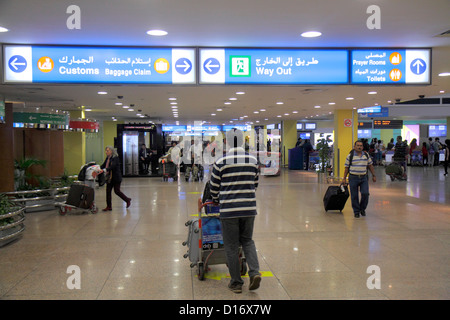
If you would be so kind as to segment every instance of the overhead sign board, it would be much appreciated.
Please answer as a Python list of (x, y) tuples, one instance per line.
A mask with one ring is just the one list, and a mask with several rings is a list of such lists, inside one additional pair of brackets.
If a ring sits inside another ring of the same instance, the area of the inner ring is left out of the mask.
[(403, 125), (403, 120), (374, 120), (373, 123), (373, 129), (402, 129)]
[(431, 78), (430, 79), (431, 70), (430, 49), (356, 49), (351, 51), (351, 56), (350, 60), (351, 68), (351, 84), (370, 84), (374, 85), (387, 84), (430, 84)]
[(32, 123), (39, 124), (62, 125), (69, 125), (69, 114), (54, 114), (42, 113), (20, 112), (13, 112), (13, 123)]
[(320, 50), (306, 49), (283, 49), (227, 48), (220, 49), (202, 48), (199, 51), (199, 84), (206, 84), (289, 84), (348, 84), (348, 50), (340, 49), (324, 49)]
[(86, 47), (64, 46), (15, 46), (5, 45), (4, 50), (4, 82), (19, 83), (23, 82), (36, 83), (84, 83), (159, 84), (196, 84), (196, 48), (139, 48), (117, 47)]

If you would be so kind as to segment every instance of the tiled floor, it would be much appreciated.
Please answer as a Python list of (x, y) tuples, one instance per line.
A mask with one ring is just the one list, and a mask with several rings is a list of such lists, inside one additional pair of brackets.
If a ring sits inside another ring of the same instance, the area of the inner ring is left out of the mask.
[[(259, 214), (255, 224), (255, 239), (264, 278), (258, 291), (249, 292), (245, 286), (242, 294), (234, 294), (227, 289), (228, 278), (226, 265), (212, 265), (205, 281), (198, 281), (195, 270), (183, 256), (187, 249), (182, 244), (187, 235), (186, 221), (197, 213), (197, 201), (203, 189), (203, 182), (162, 182), (160, 178), (125, 178), (121, 189), (134, 200), (128, 210), (118, 197), (113, 194), (113, 211), (108, 213), (59, 215), (56, 210), (26, 214), (26, 231), (21, 239), (0, 249), (0, 299), (245, 299), (450, 299), (450, 178), (443, 177), (443, 168), (409, 168), (409, 182), (389, 181), (381, 168), (376, 168), (379, 182), (370, 184), (370, 200), (367, 217), (358, 219), (353, 217), (349, 200), (342, 214), (324, 211), (322, 200), (328, 184), (318, 184), (315, 173), (284, 170), (279, 177), (261, 177), (257, 193)], [(80, 267), (81, 289), (69, 289), (67, 268), (72, 265)], [(367, 270), (372, 264), (380, 269), (380, 289), (368, 289), (374, 278)], [(105, 207), (105, 187), (96, 192), (96, 201), (100, 208)]]

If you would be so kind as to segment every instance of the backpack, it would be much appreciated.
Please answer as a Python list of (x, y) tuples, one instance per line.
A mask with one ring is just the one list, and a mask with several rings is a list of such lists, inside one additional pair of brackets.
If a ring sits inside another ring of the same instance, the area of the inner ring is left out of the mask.
[[(354, 149), (350, 151), (349, 156), (350, 154), (349, 163), (349, 168), (352, 164), (352, 162), (354, 155), (354, 151), (355, 151)], [(369, 160), (369, 156), (370, 157), (368, 153), (366, 151), (362, 151), (362, 154), (366, 156), (367, 160)]]

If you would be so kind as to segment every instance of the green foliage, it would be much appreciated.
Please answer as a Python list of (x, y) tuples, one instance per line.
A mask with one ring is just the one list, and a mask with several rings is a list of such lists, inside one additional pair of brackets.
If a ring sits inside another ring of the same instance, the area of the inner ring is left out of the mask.
[[(8, 196), (4, 194), (0, 194), (0, 216), (3, 215), (10, 213), (14, 208), (15, 207), (14, 203), (10, 200)], [(3, 226), (8, 224), (14, 222), (14, 218), (9, 218), (1, 219), (0, 217), (0, 226)]]
[(330, 158), (330, 148), (326, 139), (324, 138), (325, 139), (320, 139), (316, 145), (316, 149), (318, 153), (320, 160), (320, 167), (319, 172), (325, 172), (327, 166), (328, 166)]

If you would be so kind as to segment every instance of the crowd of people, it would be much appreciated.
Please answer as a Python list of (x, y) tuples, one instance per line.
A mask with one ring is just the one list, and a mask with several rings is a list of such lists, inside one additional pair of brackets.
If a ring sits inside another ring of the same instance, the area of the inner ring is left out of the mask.
[[(405, 165), (411, 164), (413, 160), (419, 165), (432, 167), (433, 166), (439, 166), (441, 161), (440, 162), (439, 155), (442, 149), (444, 152), (444, 167), (447, 168), (449, 159), (448, 150), (450, 146), (450, 140), (446, 139), (444, 144), (440, 141), (439, 137), (431, 138), (431, 137), (426, 141), (419, 145), (416, 138), (413, 138), (409, 144), (407, 140), (402, 140), (401, 136), (398, 136), (395, 142), (393, 137), (385, 147), (383, 141), (376, 138), (373, 138), (369, 144), (368, 139), (360, 139), (363, 143), (363, 150), (368, 152), (371, 156), (375, 165), (383, 165), (384, 163), (383, 157), (387, 151), (394, 151), (394, 155), (393, 160), (398, 161), (405, 162)], [(418, 155), (417, 160), (415, 157)]]

